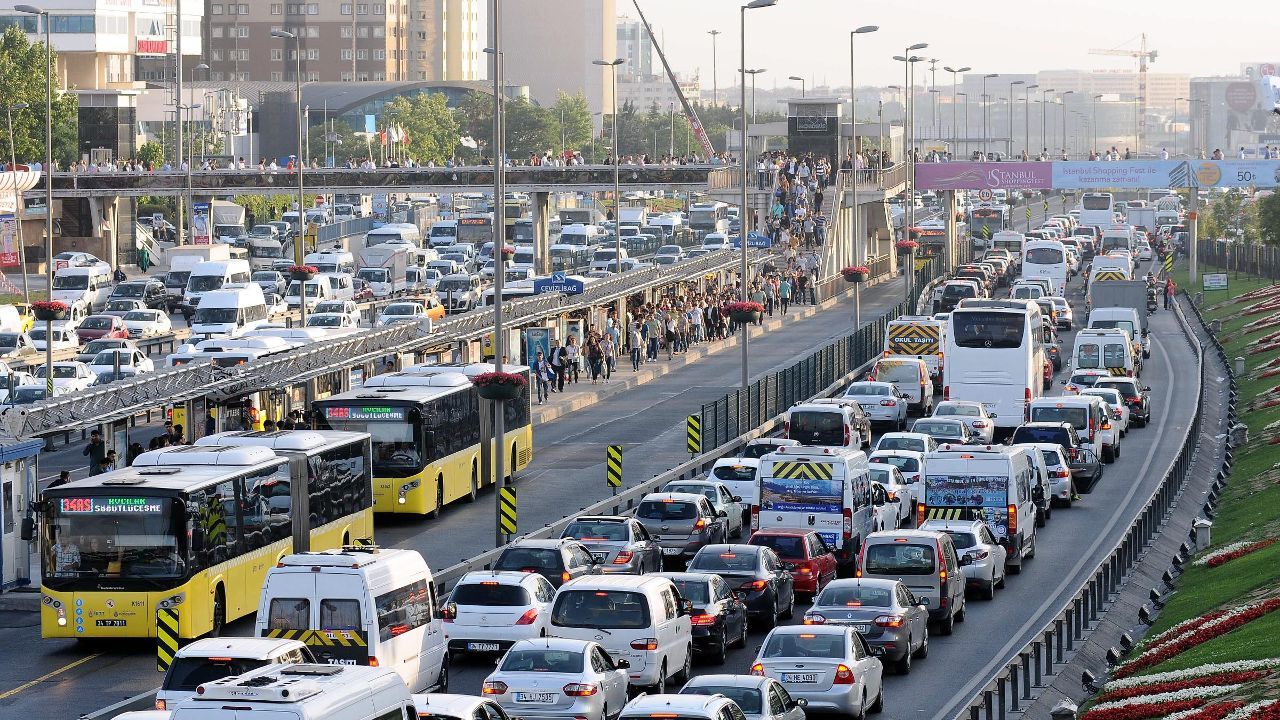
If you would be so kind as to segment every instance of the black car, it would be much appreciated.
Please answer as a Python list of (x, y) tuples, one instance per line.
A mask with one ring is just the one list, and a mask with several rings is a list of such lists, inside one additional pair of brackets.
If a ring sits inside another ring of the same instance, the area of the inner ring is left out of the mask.
[(590, 552), (582, 542), (570, 539), (533, 539), (519, 541), (507, 547), (494, 564), (492, 569), (539, 573), (557, 588), (572, 579), (580, 576), (600, 574), (600, 569)]
[(792, 618), (795, 599), (793, 579), (790, 572), (771, 548), (746, 544), (716, 544), (704, 546), (688, 563), (687, 572), (711, 573), (719, 576), (734, 589), (738, 597), (746, 606), (749, 617), (768, 629), (776, 626), (778, 618), (787, 619)]
[(134, 299), (143, 302), (147, 309), (154, 309), (167, 310), (168, 299), (164, 283), (154, 279), (146, 279), (144, 280), (131, 280), (119, 283), (110, 294), (110, 299)]
[(693, 609), (690, 616), (693, 641), (695, 651), (709, 656), (714, 664), (720, 665), (725, 662), (728, 646), (745, 647), (748, 633), (748, 616), (747, 607), (723, 578), (715, 574), (688, 572), (663, 572), (655, 575), (669, 579), (676, 585), (682, 599), (691, 603)]
[(1131, 424), (1139, 424), (1144, 427), (1148, 425), (1151, 419), (1150, 386), (1140, 386), (1136, 379), (1124, 377), (1117, 377), (1113, 378), (1100, 378), (1093, 387), (1104, 388), (1113, 388), (1119, 391), (1130, 411)]
[(1011, 444), (1030, 443), (1053, 443), (1061, 446), (1067, 458), (1075, 486), (1080, 492), (1089, 493), (1103, 476), (1103, 464), (1095, 453), (1083, 445), (1075, 428), (1070, 422), (1029, 422), (1016, 428), (1010, 440)]

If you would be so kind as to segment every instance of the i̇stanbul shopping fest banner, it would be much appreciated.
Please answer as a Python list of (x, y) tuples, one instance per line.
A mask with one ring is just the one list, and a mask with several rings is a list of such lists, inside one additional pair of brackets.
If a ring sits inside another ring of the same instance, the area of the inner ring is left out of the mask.
[(1280, 160), (1245, 159), (1241, 160), (1190, 160), (1011, 162), (962, 162), (920, 163), (915, 166), (915, 186), (922, 190), (1042, 189), (1136, 189), (1193, 187), (1210, 188), (1273, 188), (1280, 185)]

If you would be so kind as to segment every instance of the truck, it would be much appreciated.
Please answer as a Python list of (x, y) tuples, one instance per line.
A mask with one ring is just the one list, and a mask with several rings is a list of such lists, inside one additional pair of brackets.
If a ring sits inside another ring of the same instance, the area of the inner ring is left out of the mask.
[(622, 226), (629, 226), (638, 228), (648, 224), (648, 213), (647, 208), (643, 206), (637, 207), (621, 207), (619, 210), (619, 224)]
[(590, 225), (603, 223), (605, 219), (604, 215), (594, 208), (563, 208), (559, 210), (559, 218), (562, 226), (566, 226), (574, 224), (579, 224)]
[(246, 213), (245, 208), (233, 202), (213, 199), (210, 203), (210, 219), (214, 237), (217, 241), (229, 244), (237, 238), (245, 236), (247, 232), (245, 225), (246, 219)]
[(1155, 215), (1157, 225), (1175, 225), (1180, 221), (1181, 199), (1176, 195), (1169, 195), (1156, 200), (1156, 211)]
[(384, 298), (404, 293), (407, 289), (406, 272), (409, 258), (408, 245), (385, 243), (364, 248), (359, 251), (357, 276), (368, 283), (375, 297)]
[(1157, 207), (1149, 205), (1130, 208), (1127, 215), (1127, 222), (1136, 228), (1140, 228), (1148, 232), (1154, 232), (1157, 227)]
[(1134, 340), (1140, 347), (1144, 357), (1149, 357), (1151, 350), (1148, 325), (1148, 314), (1146, 309), (1147, 291), (1146, 281), (1141, 280), (1100, 280), (1093, 283), (1089, 290), (1090, 308), (1096, 310), (1108, 308), (1127, 308), (1135, 311), (1140, 322), (1139, 337)]

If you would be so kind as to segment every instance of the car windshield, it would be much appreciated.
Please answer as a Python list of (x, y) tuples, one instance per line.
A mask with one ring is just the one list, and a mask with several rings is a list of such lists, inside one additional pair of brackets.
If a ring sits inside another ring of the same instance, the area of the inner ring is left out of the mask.
[(754, 572), (757, 566), (759, 556), (755, 553), (733, 552), (708, 552), (704, 551), (699, 553), (688, 563), (687, 568), (690, 572), (708, 572), (713, 573), (728, 572), (733, 573)]
[(967, 284), (961, 284), (949, 284), (944, 287), (943, 292), (943, 296), (947, 298), (967, 298), (976, 296), (976, 289)]
[(1085, 373), (1079, 373), (1070, 378), (1069, 384), (1085, 388), (1094, 386), (1103, 376)]
[(194, 692), (198, 686), (224, 678), (245, 673), (266, 665), (268, 661), (257, 659), (229, 658), (178, 657), (174, 659), (162, 686), (162, 690), (188, 692)]
[(529, 593), (523, 586), (504, 584), (494, 581), (480, 581), (460, 584), (452, 592), (451, 601), (457, 605), (474, 606), (489, 606), (512, 607), (529, 605), (531, 601)]
[(804, 559), (806, 555), (805, 550), (805, 540), (803, 536), (791, 535), (756, 534), (751, 537), (750, 544), (772, 548), (778, 556), (785, 559)]
[(849, 387), (845, 393), (845, 397), (864, 396), (888, 396), (892, 394), (890, 386), (884, 385), (867, 384), (863, 385), (854, 385)]
[(1094, 385), (1095, 388), (1113, 388), (1123, 395), (1130, 397), (1135, 397), (1139, 395), (1139, 391), (1136, 383), (1129, 381), (1119, 381), (1107, 379), (1101, 381)]
[(967, 548), (972, 547), (978, 544), (977, 538), (974, 534), (960, 531), (946, 530), (946, 534), (951, 537), (953, 544), (956, 548)]
[(882, 360), (875, 365), (874, 377), (881, 382), (898, 383), (907, 383), (920, 382), (920, 371), (918, 366), (913, 363), (898, 361), (886, 361)]
[(881, 438), (875, 448), (875, 450), (908, 450), (920, 452), (926, 451), (926, 442), (922, 439), (903, 437), (890, 437), (886, 436)]
[(1060, 264), (1065, 262), (1063, 251), (1059, 249), (1050, 247), (1040, 247), (1027, 250), (1024, 262), (1028, 264)]
[(238, 313), (236, 308), (197, 307), (197, 309), (193, 319), (193, 323), (200, 324), (226, 324), (235, 323), (237, 319)]
[(1069, 442), (1069, 434), (1061, 428), (1043, 427), (1028, 427), (1024, 426), (1016, 429), (1011, 441), (1016, 444), (1025, 443), (1051, 443), (1066, 446)]
[(389, 281), (389, 270), (381, 268), (362, 268), (357, 272), (357, 277), (368, 282), (375, 282), (381, 283)]
[(975, 406), (952, 404), (942, 404), (936, 408), (934, 414), (940, 416), (957, 416), (976, 417), (981, 416), (981, 409)]
[(1064, 422), (1072, 424), (1078, 430), (1088, 427), (1088, 410), (1083, 407), (1049, 406), (1032, 407), (1030, 419), (1035, 422)]
[(839, 585), (824, 589), (814, 604), (819, 606), (834, 607), (888, 607), (892, 605), (892, 594), (891, 589), (877, 586), (853, 585)]
[[(757, 468), (745, 465), (722, 465), (712, 469), (712, 474), (716, 479), (730, 481), (749, 481), (754, 480)], [(756, 458), (773, 451), (772, 446), (761, 445), (745, 447), (743, 457), (751, 457), (750, 453), (757, 452)]]
[(80, 325), (81, 329), (110, 329), (113, 325), (114, 318), (109, 317), (92, 316), (84, 319)]
[(826, 446), (844, 446), (846, 426), (843, 413), (828, 411), (793, 411), (788, 418), (790, 426), (788, 432), (789, 437), (805, 445)]
[(1117, 407), (1123, 404), (1123, 401), (1119, 394), (1116, 390), (1109, 388), (1100, 388), (1096, 387), (1082, 393), (1083, 395), (1097, 396), (1102, 398), (1110, 405)]
[(692, 602), (697, 606), (703, 606), (710, 602), (710, 594), (708, 581), (703, 579), (673, 579), (681, 598)]
[(318, 314), (308, 316), (308, 326), (319, 327), (341, 327), (344, 319), (343, 316), (335, 314)]
[(470, 278), (444, 278), (439, 283), (437, 287), (437, 291), (443, 293), (447, 293), (451, 291), (456, 292), (465, 292), (471, 289)]
[(54, 277), (53, 290), (80, 290), (87, 289), (89, 285), (89, 279), (88, 275), (57, 275)]
[(714, 685), (704, 685), (700, 686), (686, 686), (679, 694), (710, 695), (721, 695), (735, 702), (742, 712), (749, 715), (756, 715), (761, 714), (762, 710), (761, 692), (756, 688)]
[(684, 520), (693, 519), (698, 516), (698, 509), (696, 503), (672, 500), (648, 500), (642, 502), (636, 513), (636, 517), (646, 519), (666, 521), (667, 520)]
[(219, 289), (223, 286), (224, 278), (222, 275), (192, 275), (188, 282), (188, 289), (194, 292), (206, 292)]
[[(128, 365), (129, 356), (121, 353), (117, 350), (113, 349), (109, 349), (98, 352), (93, 359), (90, 364), (104, 366), (113, 366), (118, 356), (123, 364)], [(73, 375), (69, 375), (66, 377), (73, 377)]]
[(575, 520), (563, 531), (562, 538), (573, 538), (585, 541), (629, 541), (629, 534), (627, 523), (623, 522), (609, 521)]
[(276, 272), (261, 271), (263, 272), (256, 272), (251, 276), (253, 281), (258, 282), (270, 282), (274, 283), (279, 281), (280, 277)]
[(895, 466), (904, 474), (917, 472), (919, 468), (919, 462), (916, 458), (896, 456), (883, 456), (873, 455), (871, 461)]
[(413, 315), (418, 310), (418, 306), (414, 304), (393, 304), (385, 307), (383, 311), (383, 315), (394, 316), (402, 316)]
[(547, 648), (528, 648), (509, 651), (504, 658), (499, 671), (510, 672), (560, 673), (575, 674), (583, 672), (584, 658), (583, 653), (567, 650), (555, 650)]
[(648, 604), (644, 594), (626, 591), (562, 590), (557, 593), (550, 623), (554, 626), (623, 629), (648, 629), (651, 623)]
[(788, 633), (772, 634), (761, 652), (761, 657), (766, 658), (784, 657), (789, 658), (846, 658), (845, 634), (825, 633)]
[(918, 421), (911, 427), (914, 432), (927, 434), (934, 436), (952, 438), (963, 438), (963, 431), (960, 425), (954, 422), (938, 422)]
[(111, 295), (118, 297), (128, 297), (139, 298), (144, 296), (145, 292), (145, 285), (134, 283), (123, 283), (116, 286)]
[(90, 342), (83, 348), (83, 354), (90, 354), (95, 355), (103, 350), (114, 348), (119, 348), (126, 347), (123, 340), (119, 339), (99, 339)]
[(1043, 449), (1041, 452), (1043, 458), (1046, 464), (1050, 467), (1054, 467), (1064, 465), (1063, 460), (1059, 451)]
[(17, 347), (20, 341), (20, 335), (17, 333), (0, 333), (0, 347), (11, 348)]
[(510, 570), (528, 572), (543, 570), (549, 570), (556, 571), (561, 569), (561, 559), (559, 550), (552, 548), (513, 547), (505, 551), (494, 565), (494, 570)]
[(152, 311), (145, 311), (133, 310), (125, 314), (123, 318), (124, 321), (152, 321), (156, 319), (156, 314)]
[(701, 494), (713, 503), (718, 500), (718, 492), (716, 488), (711, 486), (673, 483), (663, 488), (664, 492), (673, 492), (697, 494)]
[[(55, 364), (54, 369), (54, 379), (73, 379), (77, 377), (78, 373), (76, 366)], [(47, 377), (47, 366), (42, 365), (36, 368), (35, 376), (41, 378)]]
[(340, 302), (322, 301), (316, 305), (313, 311), (315, 313), (345, 313), (344, 303)]
[(867, 548), (864, 563), (866, 572), (878, 574), (903, 575), (929, 575), (934, 573), (935, 549), (929, 544), (896, 543), (876, 543)]
[(1027, 319), (1025, 313), (974, 311), (961, 310), (952, 314), (951, 321), (954, 332), (954, 341), (958, 347), (975, 348), (1012, 349), (1022, 346)]

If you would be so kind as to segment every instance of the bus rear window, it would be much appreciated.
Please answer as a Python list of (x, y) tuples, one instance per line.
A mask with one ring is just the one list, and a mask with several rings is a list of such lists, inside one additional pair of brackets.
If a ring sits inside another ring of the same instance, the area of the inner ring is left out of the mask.
[(867, 548), (863, 570), (868, 574), (903, 575), (931, 575), (935, 570), (935, 552), (932, 546), (920, 544), (894, 543), (892, 544), (874, 544)]
[(1078, 430), (1088, 427), (1088, 414), (1086, 409), (1078, 407), (1034, 407), (1031, 412), (1031, 421), (1036, 422), (1066, 422), (1071, 424)]
[(1029, 264), (1061, 264), (1065, 262), (1064, 255), (1062, 251), (1055, 248), (1042, 247), (1028, 250), (1026, 254), (1025, 262)]
[(824, 446), (844, 446), (844, 429), (843, 414), (835, 412), (796, 411), (790, 414), (788, 436), (805, 445)]
[(1082, 199), (1082, 208), (1088, 210), (1110, 210), (1112, 201), (1109, 196), (1090, 195), (1086, 194)]
[(951, 317), (954, 329), (955, 342), (957, 346), (965, 348), (1011, 349), (1020, 347), (1023, 343), (1025, 327), (1027, 323), (1025, 315), (1014, 312), (955, 312)]

